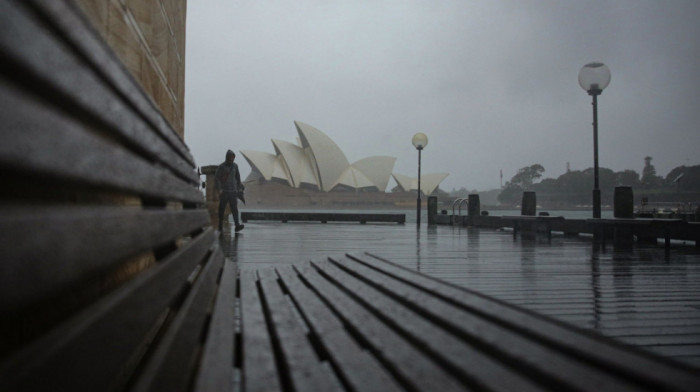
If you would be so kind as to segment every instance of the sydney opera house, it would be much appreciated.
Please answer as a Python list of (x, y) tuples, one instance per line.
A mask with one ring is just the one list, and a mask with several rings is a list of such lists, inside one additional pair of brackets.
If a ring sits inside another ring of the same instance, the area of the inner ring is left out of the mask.
[[(342, 195), (352, 193), (363, 193), (366, 197), (371, 193), (385, 193), (392, 175), (397, 185), (396, 190), (406, 192), (417, 191), (417, 179), (396, 173), (392, 173), (396, 158), (388, 156), (372, 156), (350, 163), (343, 152), (333, 140), (321, 131), (309, 125), (294, 121), (299, 136), (296, 144), (273, 138), (274, 153), (245, 150), (240, 151), (251, 167), (251, 174), (244, 180), (247, 184), (272, 187), (277, 194), (281, 191), (287, 195), (314, 194)], [(447, 173), (421, 175), (421, 190), (423, 194), (430, 195), (437, 189), (441, 181), (447, 177)], [(265, 194), (258, 191), (258, 198)], [(248, 186), (247, 192), (255, 190)]]

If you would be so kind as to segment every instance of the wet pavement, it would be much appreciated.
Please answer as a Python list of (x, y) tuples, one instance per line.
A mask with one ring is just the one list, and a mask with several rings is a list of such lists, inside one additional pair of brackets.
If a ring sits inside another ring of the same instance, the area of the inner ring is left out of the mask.
[(238, 234), (225, 233), (220, 240), (228, 257), (238, 262), (241, 269), (311, 260), (352, 252), (369, 252), (421, 272), (486, 294), (586, 329), (598, 331), (603, 334), (700, 368), (700, 249), (690, 245), (678, 244), (666, 253), (661, 245), (620, 250), (609, 246), (604, 250), (594, 248), (590, 238), (554, 236), (550, 242), (545, 238), (523, 239), (519, 237), (514, 240), (510, 232), (445, 226), (417, 229), (415, 224), (299, 223), (247, 222), (244, 230)]

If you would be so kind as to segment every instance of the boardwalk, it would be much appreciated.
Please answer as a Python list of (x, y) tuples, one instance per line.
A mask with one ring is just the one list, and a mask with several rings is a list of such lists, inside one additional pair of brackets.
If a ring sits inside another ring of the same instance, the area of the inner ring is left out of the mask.
[(368, 251), (429, 275), (479, 291), (586, 329), (595, 330), (603, 334), (700, 368), (700, 251), (693, 247), (675, 247), (666, 255), (661, 247), (636, 248), (630, 251), (594, 251), (589, 240), (580, 238), (553, 237), (551, 243), (545, 240), (514, 240), (509, 233), (485, 229), (464, 229), (443, 226), (418, 230), (413, 224), (399, 225), (389, 224), (248, 223), (244, 231), (234, 236), (226, 234), (221, 240), (227, 256), (239, 263), (242, 270), (322, 258), (347, 252)]

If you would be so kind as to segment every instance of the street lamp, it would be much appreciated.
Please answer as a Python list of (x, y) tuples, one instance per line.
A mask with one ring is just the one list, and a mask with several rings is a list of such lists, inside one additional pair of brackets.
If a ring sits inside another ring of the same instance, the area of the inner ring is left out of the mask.
[(578, 79), (580, 86), (592, 96), (593, 116), (594, 155), (594, 178), (593, 201), (593, 218), (601, 218), (601, 196), (599, 186), (598, 144), (598, 133), (597, 98), (609, 84), (611, 79), (610, 69), (605, 64), (598, 62), (592, 62), (583, 66), (579, 72)]
[(427, 136), (422, 133), (416, 133), (412, 139), (412, 143), (414, 147), (418, 150), (418, 180), (417, 213), (417, 225), (420, 226), (421, 208), (421, 150), (427, 146), (428, 140)]

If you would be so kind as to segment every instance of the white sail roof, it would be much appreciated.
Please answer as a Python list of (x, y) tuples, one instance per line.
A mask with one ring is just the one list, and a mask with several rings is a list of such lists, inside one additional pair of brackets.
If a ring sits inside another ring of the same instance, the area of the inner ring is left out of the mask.
[(426, 174), (421, 176), (421, 191), (426, 195), (430, 195), (437, 189), (439, 185), (450, 173), (432, 173)]
[(277, 156), (275, 161), (273, 167), (271, 178), (280, 182), (286, 183), (291, 186), (292, 185), (290, 180), (288, 171), (286, 170), (284, 162), (281, 156)]
[[(277, 154), (246, 150), (241, 152), (253, 170), (245, 181), (261, 179), (285, 183), (296, 188), (303, 186), (326, 191), (343, 188), (358, 189), (374, 189), (385, 192), (391, 175), (404, 191), (417, 190), (417, 179), (392, 172), (396, 158), (387, 156), (376, 156), (360, 159), (351, 165), (342, 151), (326, 134), (309, 125), (295, 120), (294, 124), (298, 133), (298, 144), (276, 139), (271, 140)], [(421, 190), (426, 195), (432, 194), (448, 173), (435, 173), (422, 175)]]
[(354, 189), (371, 188), (375, 188), (376, 186), (373, 182), (364, 175), (361, 171), (356, 168), (352, 166), (348, 166), (345, 171), (341, 174), (340, 178), (335, 182), (331, 188), (332, 189), (336, 188), (339, 185), (343, 185)]
[(350, 164), (342, 151), (327, 135), (315, 128), (295, 120), (294, 123), (297, 129), (303, 147), (309, 154), (313, 169), (317, 174), (320, 189), (328, 192), (341, 175)]
[(241, 153), (253, 170), (249, 178), (255, 174), (267, 180), (271, 180), (275, 163), (277, 159), (276, 155), (263, 152), (248, 150), (240, 150)]
[(383, 156), (374, 156), (359, 160), (351, 165), (362, 172), (378, 190), (383, 192), (386, 190), (396, 159), (395, 157)]
[[(433, 173), (421, 175), (421, 185), (420, 183), (421, 192), (425, 195), (430, 195), (437, 189), (439, 185), (450, 173)], [(405, 191), (416, 191), (418, 188), (418, 177), (411, 177), (397, 173), (393, 173), (392, 175), (400, 187)]]
[(281, 140), (273, 139), (272, 142), (277, 154), (282, 160), (288, 172), (290, 185), (298, 189), (302, 174), (301, 172), (302, 168), (308, 164), (304, 150), (300, 147), (294, 144)]
[(392, 173), (392, 176), (403, 191), (409, 191), (417, 189), (417, 178), (412, 178), (408, 176), (396, 173)]

